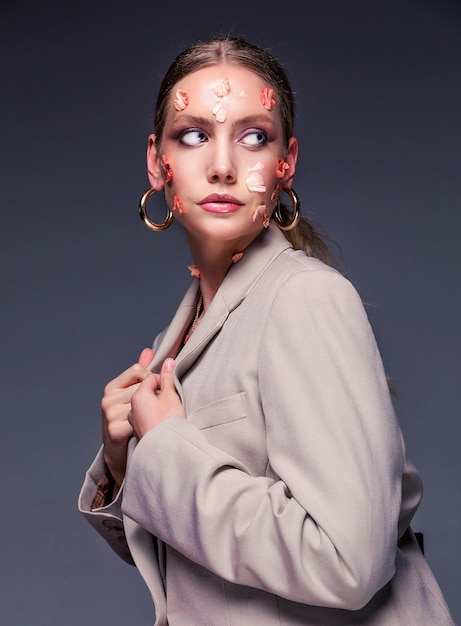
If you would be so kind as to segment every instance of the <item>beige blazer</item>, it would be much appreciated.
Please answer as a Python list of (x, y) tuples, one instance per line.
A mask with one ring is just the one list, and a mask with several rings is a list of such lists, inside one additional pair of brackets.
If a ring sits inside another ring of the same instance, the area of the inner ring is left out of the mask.
[(407, 459), (392, 405), (380, 356), (365, 312), (357, 292), (341, 274), (293, 249), (273, 224), (252, 243), (241, 260), (231, 268), (200, 325), (182, 350), (179, 344), (193, 316), (198, 285), (193, 282), (167, 330), (155, 341), (152, 370), (157, 372), (165, 357), (177, 355), (176, 384), (188, 417), (171, 416), (136, 442), (131, 440), (125, 484), (114, 503), (90, 512), (91, 501), (103, 470), (101, 451), (88, 472), (79, 500), (80, 511), (126, 561), (134, 561), (151, 592), (155, 606), (155, 626), (274, 626), (355, 624), (448, 626), (453, 623), (439, 588), (408, 527), (421, 497), (420, 477)]

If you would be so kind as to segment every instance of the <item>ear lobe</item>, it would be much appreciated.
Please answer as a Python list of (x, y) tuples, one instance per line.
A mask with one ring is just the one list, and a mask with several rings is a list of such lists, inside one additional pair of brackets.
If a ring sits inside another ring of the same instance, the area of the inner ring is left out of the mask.
[(286, 175), (282, 180), (284, 187), (291, 188), (294, 176), (296, 170), (296, 166), (298, 154), (298, 142), (295, 137), (291, 137), (289, 140), (288, 148), (285, 160), (289, 165), (289, 167), (286, 171)]
[(156, 140), (156, 136), (152, 134), (148, 137), (147, 158), (147, 164), (148, 178), (152, 188), (158, 191), (164, 188), (164, 180), (158, 152), (155, 140)]

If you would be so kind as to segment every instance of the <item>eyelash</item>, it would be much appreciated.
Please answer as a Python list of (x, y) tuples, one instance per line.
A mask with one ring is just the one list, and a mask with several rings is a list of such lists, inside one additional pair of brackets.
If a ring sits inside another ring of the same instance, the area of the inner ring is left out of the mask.
[[(255, 149), (264, 146), (269, 140), (267, 133), (261, 129), (252, 129), (254, 128), (246, 130), (239, 135), (237, 142), (247, 147)], [(177, 138), (181, 144), (187, 147), (193, 147), (199, 145), (208, 141), (208, 137), (204, 130), (196, 128), (187, 128), (178, 133)], [(190, 134), (194, 134), (194, 132), (197, 136), (201, 136), (196, 143), (188, 143), (185, 141), (185, 137)], [(259, 136), (256, 143), (250, 144), (244, 142), (244, 140), (253, 135)]]
[(262, 137), (262, 141), (258, 142), (255, 144), (243, 144), (255, 148), (265, 145), (268, 141), (268, 136), (266, 132), (261, 129), (248, 129), (241, 135), (239, 139), (239, 144), (244, 139), (252, 135), (258, 135)]
[(195, 144), (191, 143), (191, 144), (185, 142), (184, 139), (188, 134), (194, 133), (203, 137), (201, 138), (206, 138), (207, 140), (207, 136), (205, 132), (200, 129), (192, 128), (188, 128), (183, 130), (179, 133), (177, 137), (180, 143), (185, 146), (188, 147), (192, 147), (195, 145), (199, 145), (200, 143), (204, 143), (204, 141), (203, 140), (199, 140), (199, 142)]

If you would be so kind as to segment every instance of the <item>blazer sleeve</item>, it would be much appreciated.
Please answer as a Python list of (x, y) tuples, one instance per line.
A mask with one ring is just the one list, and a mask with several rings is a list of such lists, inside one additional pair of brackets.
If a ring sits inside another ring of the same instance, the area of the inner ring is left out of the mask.
[(127, 563), (135, 565), (127, 544), (123, 524), (121, 509), (122, 494), (124, 486), (122, 485), (116, 497), (110, 504), (96, 509), (92, 509), (92, 504), (96, 491), (98, 482), (103, 475), (105, 468), (102, 447), (86, 474), (84, 482), (79, 495), (78, 504), (79, 510), (91, 525), (107, 542), (114, 551)]
[(344, 277), (332, 271), (300, 271), (289, 277), (279, 289), (262, 324), (259, 372), (259, 387), (266, 423), (269, 462), (278, 479), (253, 476), (239, 460), (209, 444), (199, 429), (179, 416), (171, 416), (145, 434), (135, 450), (126, 476), (123, 513), (194, 561), (233, 583), (259, 588), (300, 603), (355, 610), (364, 606), (392, 577), (395, 570), (403, 456), (400, 436), (375, 340), (358, 293)]

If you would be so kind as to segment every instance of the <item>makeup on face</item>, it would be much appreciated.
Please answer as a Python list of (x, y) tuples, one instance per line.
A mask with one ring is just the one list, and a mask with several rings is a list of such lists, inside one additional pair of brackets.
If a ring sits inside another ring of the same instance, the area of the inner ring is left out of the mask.
[(202, 199), (198, 204), (204, 210), (211, 213), (232, 213), (238, 210), (243, 204), (243, 203), (233, 196), (228, 194), (213, 193)]
[[(235, 229), (235, 237), (249, 236), (268, 226), (280, 186), (289, 165), (282, 156), (286, 150), (283, 139), (283, 126), (273, 89), (250, 70), (237, 66), (222, 64), (203, 68), (184, 77), (173, 89), (161, 144), (161, 164), (166, 196), (172, 209), (185, 228), (210, 237), (221, 236), (229, 238)], [(219, 217), (215, 221), (205, 218), (206, 214)]]
[(247, 176), (245, 180), (247, 186), (249, 191), (262, 193), (266, 191), (266, 186), (264, 183), (264, 179), (260, 171), (264, 168), (264, 164), (258, 161), (255, 165), (249, 168)]

